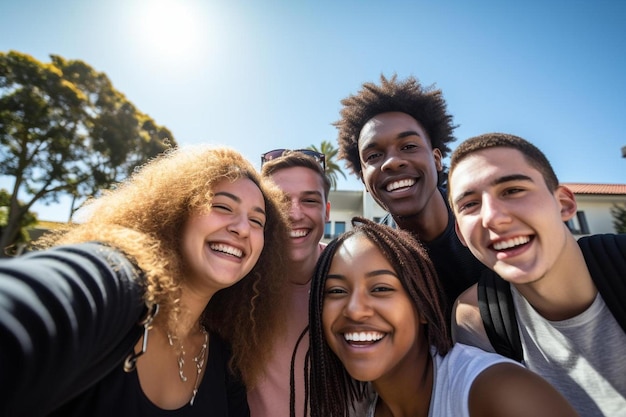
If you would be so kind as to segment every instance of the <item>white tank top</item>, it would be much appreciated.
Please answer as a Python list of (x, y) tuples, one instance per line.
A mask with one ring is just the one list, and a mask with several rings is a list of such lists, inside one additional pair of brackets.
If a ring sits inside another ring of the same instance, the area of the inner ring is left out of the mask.
[[(521, 364), (509, 359), (493, 353), (486, 352), (477, 348), (457, 343), (444, 357), (431, 352), (433, 358), (434, 380), (429, 413), (429, 417), (469, 417), (469, 393), (472, 385), (477, 376), (490, 366), (499, 363), (513, 363), (521, 366)], [(367, 413), (367, 417), (373, 417), (378, 397), (374, 396)]]

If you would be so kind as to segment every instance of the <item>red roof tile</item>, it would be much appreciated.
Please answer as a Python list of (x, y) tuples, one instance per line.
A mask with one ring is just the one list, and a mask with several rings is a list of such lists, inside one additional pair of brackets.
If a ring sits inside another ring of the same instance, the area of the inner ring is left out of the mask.
[(596, 184), (574, 183), (562, 183), (566, 186), (575, 194), (615, 195), (626, 195), (626, 184)]

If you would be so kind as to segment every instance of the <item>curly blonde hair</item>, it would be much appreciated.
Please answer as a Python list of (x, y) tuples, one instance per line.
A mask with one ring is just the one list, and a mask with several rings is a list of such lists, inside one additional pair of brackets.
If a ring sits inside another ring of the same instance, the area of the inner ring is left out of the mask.
[(252, 164), (231, 148), (204, 145), (171, 149), (140, 168), (126, 181), (113, 190), (107, 191), (100, 197), (89, 202), (82, 208), (88, 218), (82, 223), (73, 225), (61, 234), (49, 236), (38, 244), (45, 246), (92, 241), (103, 242), (121, 250), (141, 268), (145, 275), (145, 300), (148, 305), (159, 304), (160, 311), (155, 321), (169, 329), (174, 327), (180, 311), (181, 282), (185, 276), (185, 267), (181, 251), (182, 227), (192, 213), (206, 209), (212, 198), (215, 184), (224, 180), (234, 181), (241, 178), (248, 178), (258, 186), (264, 196), (267, 219), (264, 232), (264, 247), (257, 263), (248, 275), (234, 285), (215, 294), (204, 311), (201, 320), (204, 325), (230, 342), (233, 352), (231, 363), (232, 369), (238, 371), (248, 387), (254, 386), (263, 371), (272, 349), (272, 343), (283, 330), (285, 301), (286, 275), (283, 267), (288, 238), (287, 202), (282, 192), (268, 180), (261, 177)]

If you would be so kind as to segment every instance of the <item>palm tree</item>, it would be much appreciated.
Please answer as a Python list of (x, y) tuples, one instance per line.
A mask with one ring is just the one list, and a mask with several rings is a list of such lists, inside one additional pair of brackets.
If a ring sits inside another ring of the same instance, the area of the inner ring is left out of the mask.
[(339, 165), (335, 160), (338, 152), (338, 149), (333, 146), (331, 142), (324, 140), (321, 143), (319, 150), (315, 145), (310, 145), (309, 149), (325, 154), (326, 173), (331, 183), (331, 189), (336, 190), (338, 174), (341, 174), (345, 179), (347, 178), (341, 167)]

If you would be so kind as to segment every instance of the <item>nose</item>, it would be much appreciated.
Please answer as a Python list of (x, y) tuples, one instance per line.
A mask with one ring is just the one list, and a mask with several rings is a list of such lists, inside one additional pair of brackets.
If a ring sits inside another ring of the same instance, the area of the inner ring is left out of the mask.
[(245, 237), (249, 236), (251, 226), (247, 215), (242, 214), (234, 216), (228, 226), (228, 231), (241, 237)]
[(368, 297), (362, 291), (356, 290), (351, 293), (344, 308), (343, 315), (353, 321), (357, 322), (361, 322), (371, 317), (372, 315), (372, 307), (368, 301)]
[(292, 200), (290, 204), (289, 213), (289, 218), (291, 222), (294, 222), (302, 219), (304, 216), (303, 217), (302, 207), (299, 201), (297, 200)]
[(404, 167), (407, 165), (406, 160), (402, 158), (396, 153), (390, 153), (383, 162), (381, 166), (382, 171), (396, 170)]
[(501, 225), (510, 222), (510, 216), (504, 204), (503, 204), (496, 198), (489, 196), (483, 196), (481, 204), (481, 215), (483, 227), (487, 229), (497, 229)]

